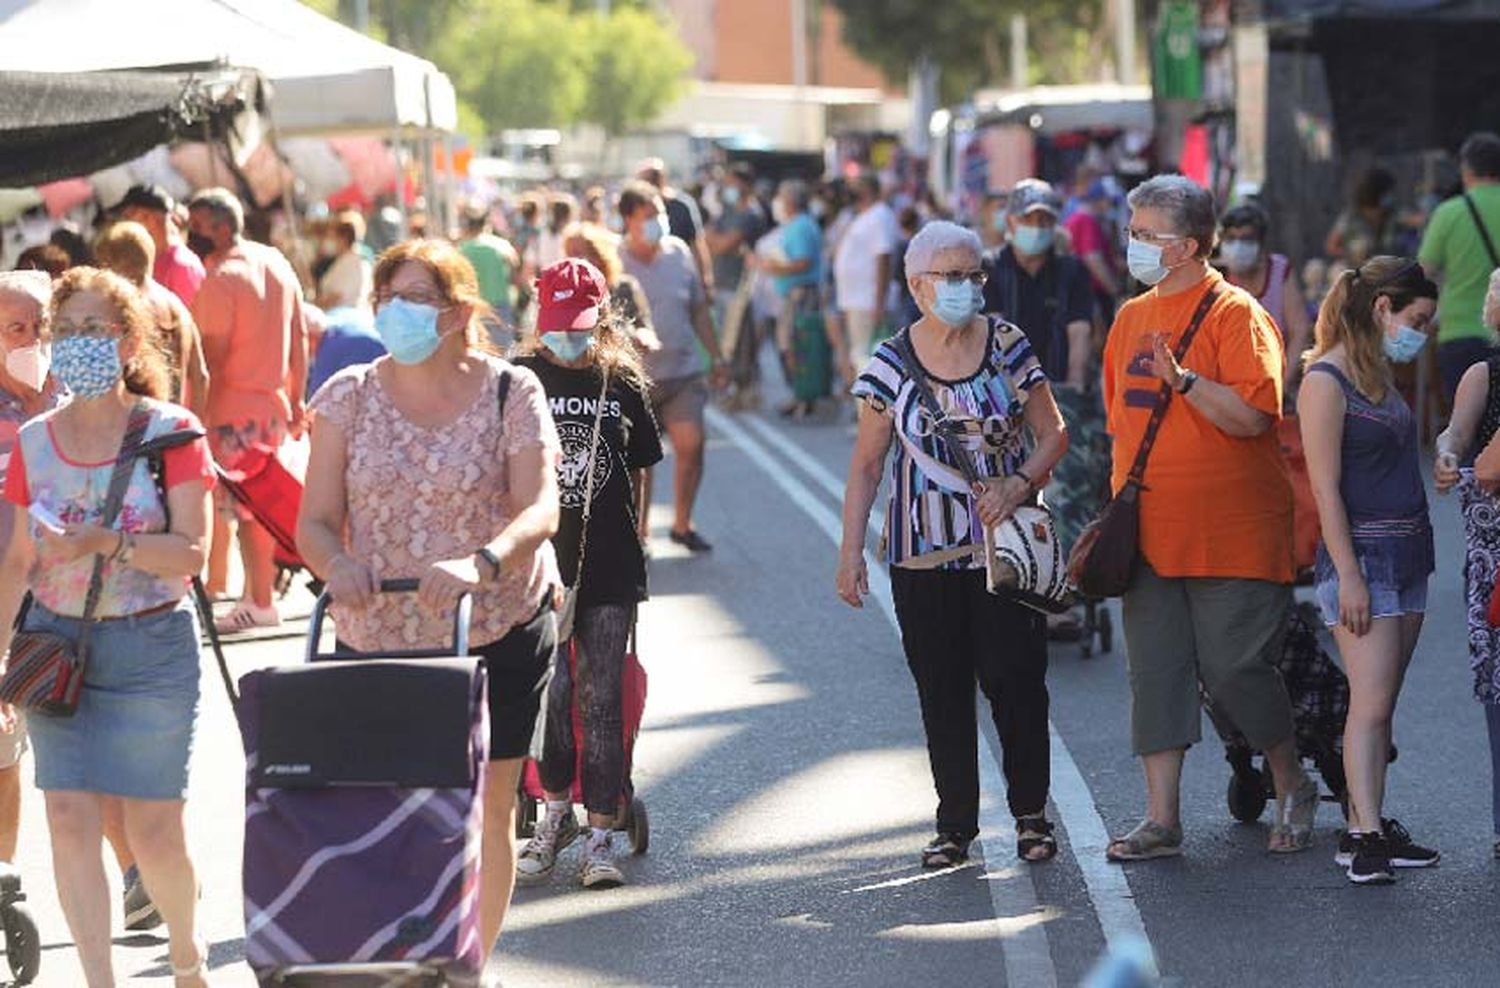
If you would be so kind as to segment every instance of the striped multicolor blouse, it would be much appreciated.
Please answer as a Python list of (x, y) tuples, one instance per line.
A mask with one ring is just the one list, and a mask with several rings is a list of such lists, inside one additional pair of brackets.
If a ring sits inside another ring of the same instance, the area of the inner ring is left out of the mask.
[[(924, 406), (892, 340), (881, 343), (853, 387), (853, 394), (890, 418), (897, 438), (885, 528), (886, 559), (894, 567), (933, 552), (983, 543), (978, 514), (972, 510), (971, 495), (941, 436), (933, 429), (934, 417)], [(1047, 380), (1022, 330), (991, 317), (986, 361), (971, 377), (953, 382), (926, 375), (945, 420), (957, 420), (962, 428), (962, 444), (976, 459), (980, 475), (998, 477), (1013, 473), (1028, 456), (1023, 407), (1031, 391)], [(944, 564), (943, 569), (982, 568), (982, 553)]]

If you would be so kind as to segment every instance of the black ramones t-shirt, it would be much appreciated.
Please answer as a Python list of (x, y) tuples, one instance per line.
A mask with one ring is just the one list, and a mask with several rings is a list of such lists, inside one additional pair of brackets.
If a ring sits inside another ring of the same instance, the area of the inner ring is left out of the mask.
[[(645, 599), (647, 586), (645, 560), (638, 540), (631, 472), (657, 463), (664, 457), (657, 427), (643, 391), (621, 379), (612, 376), (606, 398), (599, 447), (595, 458), (593, 506), (588, 531), (589, 543), (579, 597), (579, 604), (634, 603)], [(571, 587), (577, 568), (592, 430), (601, 383), (598, 368), (570, 369), (553, 363), (539, 354), (515, 361), (535, 373), (543, 385), (561, 442), (562, 459), (558, 474), (562, 518), (554, 542), (563, 579)]]

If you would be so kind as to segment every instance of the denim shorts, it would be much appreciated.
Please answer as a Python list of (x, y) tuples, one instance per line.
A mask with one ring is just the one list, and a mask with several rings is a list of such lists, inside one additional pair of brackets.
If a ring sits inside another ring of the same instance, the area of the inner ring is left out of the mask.
[[(1425, 613), (1428, 594), (1428, 578), (1424, 577), (1400, 587), (1373, 582), (1368, 584), (1371, 619), (1395, 617), (1405, 614), (1416, 614)], [(1317, 583), (1315, 589), (1316, 601), (1325, 625), (1331, 628), (1340, 625), (1339, 582), (1336, 574)]]
[[(177, 607), (143, 616), (97, 622), (93, 628), (84, 683), (77, 712), (72, 717), (29, 716), (28, 725), (34, 754), (36, 787), (42, 790), (80, 791), (150, 800), (177, 800), (185, 798), (200, 697), (199, 621), (191, 602), (184, 599)], [(34, 602), (27, 616), (26, 630), (55, 632), (75, 642), (82, 623), (78, 619), (61, 616)]]

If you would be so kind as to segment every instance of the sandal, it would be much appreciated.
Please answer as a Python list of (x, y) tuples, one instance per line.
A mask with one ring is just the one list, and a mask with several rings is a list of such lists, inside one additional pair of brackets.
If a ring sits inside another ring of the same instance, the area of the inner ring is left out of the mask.
[(1114, 862), (1138, 861), (1180, 855), (1182, 851), (1182, 832), (1180, 827), (1168, 828), (1150, 820), (1144, 820), (1123, 837), (1112, 840), (1106, 851), (1107, 860)]
[(967, 861), (969, 848), (972, 839), (955, 832), (940, 832), (921, 852), (922, 868), (933, 869), (950, 868)]
[(1276, 821), (1272, 826), (1267, 849), (1272, 853), (1295, 853), (1306, 849), (1311, 845), (1313, 827), (1320, 800), (1318, 785), (1304, 774), (1301, 782), (1289, 796), (1278, 796), (1276, 803)]
[(1054, 825), (1042, 815), (1018, 818), (1016, 822), (1017, 836), (1017, 854), (1020, 859), (1029, 863), (1039, 863), (1051, 860), (1056, 856), (1058, 848), (1054, 833)]

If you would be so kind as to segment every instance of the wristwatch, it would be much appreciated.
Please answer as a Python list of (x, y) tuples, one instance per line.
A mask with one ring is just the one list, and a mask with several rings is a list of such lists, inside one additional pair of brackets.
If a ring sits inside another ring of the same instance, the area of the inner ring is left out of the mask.
[(486, 546), (481, 548), (475, 553), (476, 557), (486, 563), (493, 571), (491, 580), (498, 580), (501, 574), (501, 562), (498, 556)]
[(1180, 377), (1180, 381), (1176, 391), (1181, 395), (1186, 396), (1192, 389), (1199, 379), (1199, 375), (1195, 372), (1191, 370), (1185, 370)]

